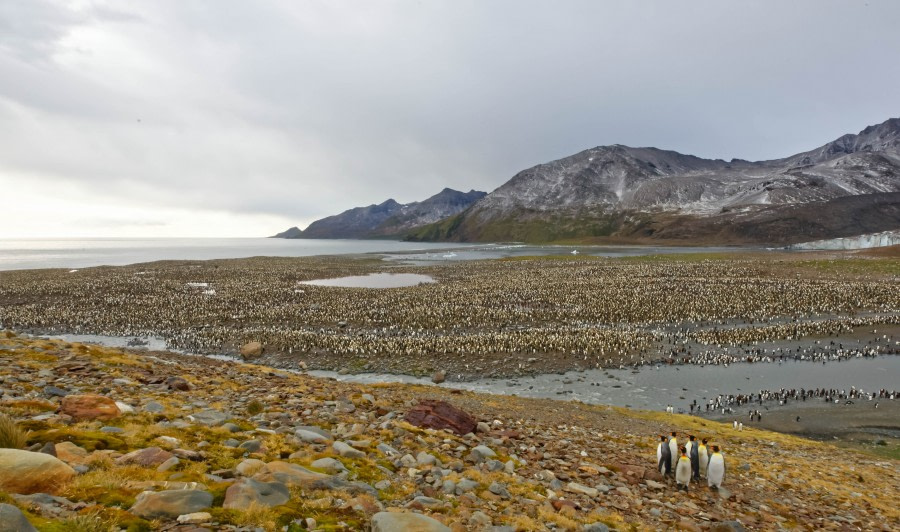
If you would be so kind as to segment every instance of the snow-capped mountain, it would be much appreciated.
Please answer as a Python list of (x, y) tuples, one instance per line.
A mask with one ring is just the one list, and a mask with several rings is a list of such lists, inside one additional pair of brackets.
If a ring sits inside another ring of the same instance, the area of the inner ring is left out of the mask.
[[(710, 160), (654, 148), (635, 148), (619, 145), (595, 147), (571, 156), (524, 170), (456, 217), (415, 231), (410, 238), (428, 240), (508, 240), (545, 241), (571, 238), (674, 239), (742, 243), (789, 243), (811, 238), (827, 238), (892, 229), (900, 227), (900, 119), (895, 118), (852, 135), (846, 135), (819, 148), (782, 159), (761, 162)], [(825, 219), (829, 216), (842, 216), (846, 219)]]

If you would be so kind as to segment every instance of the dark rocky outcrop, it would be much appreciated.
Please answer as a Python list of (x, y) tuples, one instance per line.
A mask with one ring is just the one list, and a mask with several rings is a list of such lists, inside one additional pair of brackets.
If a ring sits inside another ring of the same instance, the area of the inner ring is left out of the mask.
[(295, 227), (274, 236), (278, 238), (382, 238), (403, 236), (414, 228), (429, 224), (459, 213), (486, 195), (486, 193), (472, 190), (466, 193), (446, 188), (439, 193), (423, 201), (405, 204), (389, 199), (379, 204), (354, 208), (337, 215), (331, 216), (315, 221), (302, 231)]

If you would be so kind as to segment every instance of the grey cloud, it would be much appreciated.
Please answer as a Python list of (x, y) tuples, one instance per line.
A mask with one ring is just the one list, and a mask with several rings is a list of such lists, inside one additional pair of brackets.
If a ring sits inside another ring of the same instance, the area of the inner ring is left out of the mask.
[(796, 153), (899, 113), (898, 2), (870, 0), (868, 6), (838, 1), (750, 3), (728, 2), (394, 2), (184, 2), (174, 1), (94, 3), (78, 11), (53, 2), (3, 3), (0, 12), (0, 68), (0, 171), (32, 172), (53, 179), (75, 180), (131, 201), (281, 215), (309, 219), (393, 197), (401, 201), (418, 200), (445, 187), (492, 190), (523, 168), (596, 145), (617, 143), (668, 148), (707, 157), (765, 159)]

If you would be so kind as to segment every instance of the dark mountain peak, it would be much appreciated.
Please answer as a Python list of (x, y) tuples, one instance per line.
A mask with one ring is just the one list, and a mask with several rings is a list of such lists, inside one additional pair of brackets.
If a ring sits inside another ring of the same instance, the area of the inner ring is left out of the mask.
[(423, 201), (402, 204), (391, 198), (379, 204), (353, 208), (336, 215), (323, 218), (312, 223), (303, 231), (296, 228), (280, 233), (275, 237), (288, 238), (361, 238), (401, 236), (407, 231), (418, 226), (428, 224), (458, 213), (486, 195), (485, 192), (472, 191), (465, 193), (445, 187), (441, 192)]
[(300, 238), (303, 232), (299, 228), (295, 226), (283, 232), (276, 234), (270, 238)]

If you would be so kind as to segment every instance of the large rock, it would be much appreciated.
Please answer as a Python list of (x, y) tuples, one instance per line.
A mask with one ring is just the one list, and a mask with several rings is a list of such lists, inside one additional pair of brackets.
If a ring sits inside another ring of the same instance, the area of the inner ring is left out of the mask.
[(60, 413), (68, 415), (78, 421), (87, 420), (111, 420), (121, 415), (121, 412), (115, 401), (107, 397), (98, 395), (69, 395), (62, 398), (60, 404)]
[(30, 523), (22, 512), (16, 507), (10, 504), (0, 503), (0, 532), (36, 532), (36, 530)]
[(75, 475), (75, 471), (69, 466), (57, 458), (47, 454), (13, 449), (0, 449), (0, 491), (27, 494), (42, 492), (55, 493), (59, 491), (65, 483)]
[(228, 415), (223, 412), (213, 409), (206, 409), (187, 416), (188, 418), (192, 422), (207, 426), (218, 426), (223, 425), (228, 418)]
[(181, 515), (194, 513), (211, 507), (213, 502), (213, 495), (206, 491), (186, 489), (188, 490), (168, 490), (157, 492), (146, 491), (139, 494), (134, 505), (129, 509), (132, 514), (148, 519), (165, 518), (176, 518)]
[(374, 515), (371, 522), (372, 528), (372, 532), (449, 532), (452, 530), (435, 519), (420, 514), (408, 513), (384, 512), (379, 512)]
[(88, 451), (71, 442), (65, 441), (64, 442), (56, 443), (54, 447), (56, 457), (70, 465), (80, 465), (86, 463), (88, 456)]
[(298, 486), (309, 489), (330, 489), (331, 485), (332, 477), (328, 475), (311, 471), (303, 467), (298, 465), (280, 461), (277, 461), (266, 464), (265, 468), (252, 477), (256, 480), (264, 482), (280, 482), (288, 486)]
[(229, 509), (246, 510), (253, 504), (264, 506), (276, 506), (284, 504), (290, 500), (290, 494), (286, 485), (279, 482), (261, 482), (248, 478), (244, 478), (229, 487), (226, 491), (223, 507)]
[(134, 451), (126, 454), (116, 460), (117, 465), (139, 465), (143, 467), (153, 467), (158, 466), (170, 459), (175, 455), (158, 447), (151, 447)]
[(449, 430), (460, 435), (464, 435), (474, 431), (478, 423), (472, 416), (444, 401), (432, 400), (423, 400), (406, 414), (405, 420), (418, 427)]
[(262, 355), (264, 350), (263, 346), (260, 342), (256, 341), (252, 341), (245, 344), (241, 347), (240, 352), (241, 356), (246, 359), (256, 358)]

